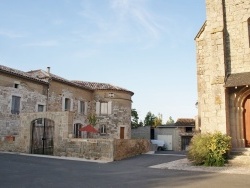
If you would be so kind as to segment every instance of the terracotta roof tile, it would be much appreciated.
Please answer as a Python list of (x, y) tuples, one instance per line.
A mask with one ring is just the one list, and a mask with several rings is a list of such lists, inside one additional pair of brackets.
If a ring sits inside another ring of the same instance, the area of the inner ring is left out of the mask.
[(19, 76), (25, 77), (26, 78), (31, 79), (42, 82), (48, 84), (50, 79), (52, 78), (52, 79), (63, 82), (67, 84), (74, 85), (74, 86), (83, 88), (89, 90), (93, 91), (94, 90), (115, 90), (128, 92), (132, 95), (134, 94), (133, 92), (123, 88), (116, 86), (110, 84), (93, 82), (77, 81), (71, 81), (56, 75), (51, 73), (49, 73), (40, 69), (38, 70), (34, 70), (26, 72), (25, 72), (7, 67), (2, 65), (0, 65), (0, 71), (6, 72), (12, 74)]
[(0, 71), (8, 73), (14, 75), (22, 77), (33, 80), (44, 83), (48, 84), (49, 83), (45, 80), (40, 79), (33, 75), (27, 72), (25, 72), (15, 69), (11, 68), (1, 65), (0, 66)]
[(134, 93), (133, 92), (123, 88), (109, 84), (105, 83), (90, 82), (80, 81), (72, 81), (76, 83), (92, 89), (95, 90), (115, 90), (128, 92), (132, 94), (133, 95)]
[(191, 118), (180, 118), (178, 119), (177, 119), (176, 123), (175, 121), (175, 126), (195, 126), (195, 120)]

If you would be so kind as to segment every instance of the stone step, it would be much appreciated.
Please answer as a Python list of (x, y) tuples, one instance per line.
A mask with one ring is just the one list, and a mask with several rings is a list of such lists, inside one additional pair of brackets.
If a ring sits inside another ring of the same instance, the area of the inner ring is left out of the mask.
[(230, 151), (230, 155), (237, 155), (250, 156), (250, 148), (234, 148)]

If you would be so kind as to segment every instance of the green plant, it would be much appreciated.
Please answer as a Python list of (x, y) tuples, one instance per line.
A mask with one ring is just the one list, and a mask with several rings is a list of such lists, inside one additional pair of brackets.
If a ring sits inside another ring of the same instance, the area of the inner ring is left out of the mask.
[(188, 151), (188, 159), (193, 162), (192, 163), (196, 165), (215, 166), (223, 166), (225, 163), (227, 159), (227, 152), (230, 150), (231, 146), (231, 137), (230, 137), (219, 132), (217, 132), (213, 134), (209, 133), (203, 134), (198, 134), (193, 137)]
[(95, 125), (97, 121), (97, 119), (95, 115), (93, 114), (89, 114), (87, 118), (89, 122), (91, 125)]

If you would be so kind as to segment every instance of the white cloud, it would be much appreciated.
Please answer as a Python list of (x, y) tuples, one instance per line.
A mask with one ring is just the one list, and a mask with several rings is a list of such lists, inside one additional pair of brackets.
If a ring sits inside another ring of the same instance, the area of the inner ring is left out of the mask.
[(17, 38), (21, 38), (25, 36), (19, 33), (17, 33), (10, 31), (0, 30), (0, 36), (2, 36), (7, 37), (12, 39)]
[(85, 39), (98, 44), (105, 43), (130, 43), (132, 42), (141, 46), (152, 46), (152, 44), (158, 41), (161, 36), (161, 28), (158, 23), (156, 15), (147, 8), (147, 0), (113, 0), (105, 1), (109, 3), (102, 5), (106, 7), (101, 9), (94, 5), (93, 1), (88, 0), (84, 0), (82, 4), (83, 10), (78, 14), (83, 17), (85, 25), (82, 26), (82, 31), (78, 32), (78, 36)]
[(46, 41), (42, 41), (31, 43), (27, 43), (22, 46), (31, 47), (49, 47), (58, 46), (58, 42), (54, 40), (48, 40)]

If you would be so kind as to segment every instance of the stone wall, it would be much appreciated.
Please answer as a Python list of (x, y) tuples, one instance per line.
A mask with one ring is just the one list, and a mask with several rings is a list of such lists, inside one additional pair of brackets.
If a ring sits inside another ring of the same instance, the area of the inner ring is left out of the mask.
[(122, 159), (134, 156), (148, 152), (150, 149), (150, 142), (149, 140), (141, 139), (115, 139), (114, 142), (114, 160), (122, 160)]
[(58, 147), (54, 149), (54, 155), (58, 156), (75, 157), (89, 159), (94, 160), (98, 160), (113, 161), (113, 140), (111, 139), (70, 139), (70, 140), (62, 142)]
[(234, 147), (244, 147), (243, 114), (242, 103), (249, 93), (249, 89), (240, 87), (233, 89), (225, 88), (225, 82), (229, 74), (241, 73), (250, 71), (250, 2), (241, 0), (206, 0), (206, 9), (207, 15), (205, 23), (195, 38), (196, 42), (197, 66), (198, 96), (198, 116), (201, 132), (212, 132), (219, 131), (223, 133), (228, 134), (233, 137), (232, 142)]
[(134, 139), (146, 139), (150, 140), (151, 133), (150, 130), (151, 132), (151, 127), (149, 126), (143, 126), (145, 127), (140, 127), (133, 129), (131, 129), (131, 138)]
[(226, 116), (226, 95), (224, 87), (225, 75), (225, 58), (224, 54), (225, 48), (224, 30), (223, 11), (224, 10), (222, 1), (214, 0), (206, 0), (207, 16), (207, 20), (201, 30), (196, 37), (197, 70), (198, 90), (198, 108), (199, 120), (201, 132), (209, 132), (220, 131), (223, 133), (227, 133), (226, 124), (227, 123)]

